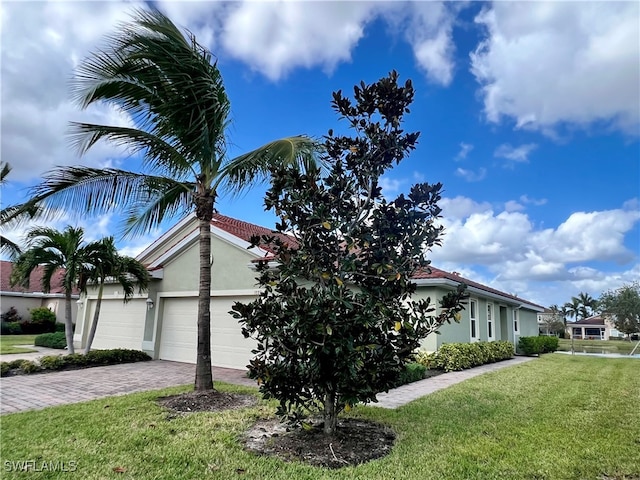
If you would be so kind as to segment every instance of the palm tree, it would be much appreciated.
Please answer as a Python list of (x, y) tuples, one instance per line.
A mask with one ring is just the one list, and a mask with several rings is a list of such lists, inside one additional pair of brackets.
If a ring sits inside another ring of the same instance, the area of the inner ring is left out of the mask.
[(72, 307), (71, 299), (73, 290), (83, 269), (97, 247), (97, 243), (83, 244), (83, 237), (84, 233), (82, 229), (69, 226), (62, 232), (51, 228), (37, 227), (30, 230), (26, 236), (29, 243), (28, 249), (19, 256), (15, 262), (10, 281), (12, 285), (29, 286), (30, 275), (38, 266), (43, 269), (41, 284), (44, 292), (50, 292), (52, 277), (62, 269), (64, 273), (62, 283), (65, 296), (65, 329), (67, 346), (70, 353), (74, 353), (73, 338)]
[(582, 309), (583, 319), (593, 314), (596, 310), (598, 305), (598, 301), (594, 298), (589, 295), (588, 293), (580, 292), (576, 299), (582, 304)]
[(581, 310), (581, 303), (576, 297), (572, 297), (570, 302), (565, 303), (563, 307), (565, 310), (567, 315), (571, 318), (576, 318), (576, 320), (580, 320)]
[(117, 251), (113, 237), (108, 237), (100, 240), (90, 256), (88, 264), (80, 275), (80, 290), (86, 290), (87, 282), (94, 282), (98, 284), (98, 296), (85, 350), (85, 354), (89, 352), (96, 333), (102, 302), (104, 285), (108, 277), (114, 280), (122, 286), (124, 294), (124, 303), (128, 302), (134, 294), (136, 283), (140, 294), (148, 288), (149, 275), (144, 265), (133, 258), (119, 255)]
[(82, 155), (101, 139), (119, 146), (126, 146), (132, 154), (142, 154), (144, 173), (139, 173), (117, 169), (99, 169), (83, 167), (58, 168), (50, 172), (41, 185), (33, 190), (34, 198), (50, 210), (59, 207), (73, 209), (86, 204), (86, 213), (97, 214), (115, 210), (126, 214), (125, 234), (141, 233), (159, 225), (168, 217), (194, 210), (199, 223), (199, 267), (198, 336), (195, 390), (213, 390), (213, 379), (211, 365), (210, 321), (211, 253), (210, 226), (219, 189), (239, 190), (257, 179), (264, 179), (275, 166), (289, 165), (304, 169), (316, 164), (318, 144), (306, 136), (294, 136), (275, 141), (234, 159), (227, 158), (225, 132), (229, 122), (230, 106), (220, 72), (209, 51), (198, 43), (190, 32), (185, 36), (161, 11), (153, 10), (135, 10), (132, 22), (122, 25), (116, 33), (108, 37), (108, 45), (80, 63), (71, 89), (83, 109), (103, 101), (129, 114), (136, 127), (120, 127), (81, 123), (72, 124), (72, 140)]

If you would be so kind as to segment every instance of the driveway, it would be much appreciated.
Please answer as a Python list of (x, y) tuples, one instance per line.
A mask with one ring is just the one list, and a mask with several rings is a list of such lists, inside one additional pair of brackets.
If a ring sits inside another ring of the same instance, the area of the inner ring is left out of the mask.
[[(160, 360), (151, 361), (41, 374), (24, 375), (0, 378), (0, 414), (39, 409), (58, 405), (82, 402), (95, 399), (194, 383), (196, 365)], [(214, 367), (213, 372), (215, 380), (241, 385), (256, 386), (256, 382), (246, 377), (246, 371)]]

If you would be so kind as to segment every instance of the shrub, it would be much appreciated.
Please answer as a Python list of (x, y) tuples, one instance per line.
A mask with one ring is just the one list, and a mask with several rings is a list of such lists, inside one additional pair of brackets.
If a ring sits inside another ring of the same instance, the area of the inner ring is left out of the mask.
[(10, 366), (8, 367), (12, 369), (19, 368), (24, 360), (22, 359), (16, 359), (18, 360), (13, 360), (9, 362), (5, 362)]
[(28, 360), (22, 360), (19, 367), (24, 373), (28, 374), (37, 372), (41, 370), (41, 368), (39, 364), (35, 362)]
[(0, 323), (0, 334), (5, 335), (18, 335), (23, 333), (20, 323), (16, 322), (4, 322), (4, 321)]
[(48, 333), (39, 335), (35, 338), (34, 343), (37, 346), (59, 349), (64, 349), (67, 345), (65, 334), (64, 332), (56, 332), (54, 333)]
[(88, 365), (88, 360), (86, 355), (75, 353), (74, 354), (70, 354), (63, 357), (65, 366), (82, 367)]
[(533, 355), (553, 352), (557, 350), (559, 342), (558, 337), (540, 336), (532, 336), (530, 337), (520, 337), (518, 347), (521, 352), (526, 355)]
[(0, 362), (0, 377), (3, 377), (8, 375), (11, 369), (8, 362)]
[(443, 344), (437, 352), (430, 354), (423, 352), (416, 353), (416, 360), (427, 368), (434, 369), (442, 369), (446, 371), (457, 371), (475, 367), (484, 364), (509, 359), (513, 357), (514, 353), (513, 345), (507, 341), (496, 341), (492, 342), (462, 343)]
[[(65, 332), (65, 324), (63, 323), (55, 323), (55, 328), (54, 332)], [(74, 326), (75, 328), (75, 325)]]
[(405, 384), (410, 383), (424, 379), (426, 370), (425, 366), (419, 363), (415, 362), (411, 362), (406, 364), (403, 370), (400, 374), (397, 381), (396, 386), (400, 386)]
[(47, 356), (44, 356), (39, 359), (40, 365), (44, 370), (58, 370), (62, 369), (65, 365), (65, 358), (61, 355), (51, 355)]
[(0, 315), (0, 320), (3, 322), (10, 323), (15, 322), (19, 322), (22, 318), (18, 313), (14, 306), (11, 306), (8, 310), (8, 311)]
[(30, 319), (21, 321), (22, 332), (32, 334), (49, 333), (55, 331), (56, 315), (45, 307), (30, 309)]

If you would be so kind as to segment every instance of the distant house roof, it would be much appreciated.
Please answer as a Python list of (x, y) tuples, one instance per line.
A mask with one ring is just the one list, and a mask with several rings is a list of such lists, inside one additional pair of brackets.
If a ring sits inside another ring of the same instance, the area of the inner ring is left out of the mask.
[(602, 316), (598, 315), (594, 315), (594, 316), (589, 317), (573, 322), (568, 322), (568, 325), (595, 325), (604, 326), (605, 324), (605, 320)]
[(515, 303), (521, 304), (540, 312), (544, 311), (545, 307), (536, 304), (511, 294), (506, 293), (488, 286), (463, 277), (456, 272), (448, 272), (431, 266), (427, 269), (424, 269), (416, 273), (412, 278), (418, 280), (418, 284), (422, 284), (429, 283), (429, 280), (443, 280), (458, 284), (465, 283), (471, 290), (476, 289), (491, 295), (497, 296)]
[[(22, 287), (18, 285), (14, 286), (10, 286), (10, 277), (13, 270), (13, 263), (9, 261), (0, 261), (0, 292), (5, 293), (21, 293), (26, 294), (43, 293), (42, 283), (43, 271), (43, 267), (37, 267), (31, 274), (28, 287)], [(53, 276), (51, 280), (51, 286), (49, 294), (64, 294), (63, 282), (64, 270), (60, 268)], [(79, 292), (75, 288), (73, 292), (74, 295)]]

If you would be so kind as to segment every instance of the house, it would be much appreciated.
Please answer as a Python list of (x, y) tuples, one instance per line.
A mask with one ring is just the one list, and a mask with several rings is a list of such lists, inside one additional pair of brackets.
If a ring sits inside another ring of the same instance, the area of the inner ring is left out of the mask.
[(611, 338), (623, 338), (624, 334), (616, 329), (611, 319), (603, 317), (599, 315), (596, 315), (573, 322), (567, 322), (567, 333), (574, 339), (585, 339), (608, 340)]
[[(136, 296), (124, 305), (121, 288), (115, 284), (105, 285), (99, 323), (93, 345), (97, 349), (118, 347), (144, 350), (154, 358), (192, 363), (196, 362), (197, 321), (197, 304), (199, 277), (198, 221), (193, 215), (182, 219), (136, 258), (146, 265), (152, 277), (148, 293)], [(255, 341), (243, 337), (239, 323), (228, 314), (235, 301), (249, 302), (259, 295), (255, 278), (255, 260), (273, 256), (271, 251), (257, 247), (249, 248), (251, 235), (273, 234), (269, 229), (217, 214), (211, 221), (212, 259), (211, 317), (213, 364), (222, 367), (245, 368), (256, 346)], [(471, 297), (460, 323), (444, 326), (441, 334), (425, 340), (425, 349), (436, 350), (441, 343), (501, 339), (516, 342), (519, 335), (537, 335), (536, 313), (542, 307), (453, 274), (435, 268), (416, 276), (418, 296), (429, 297), (435, 302), (461, 282), (468, 283)], [(85, 345), (96, 302), (96, 290), (89, 290), (79, 311), (74, 340), (78, 348)]]
[[(64, 323), (65, 319), (65, 297), (62, 282), (64, 275), (63, 269), (56, 272), (52, 278), (50, 292), (46, 293), (42, 291), (42, 280), (43, 270), (40, 266), (34, 270), (30, 276), (29, 287), (10, 286), (10, 277), (13, 270), (13, 263), (9, 261), (0, 261), (0, 310), (4, 314), (13, 306), (24, 321), (29, 318), (29, 311), (34, 308), (46, 307), (56, 314), (57, 322)], [(72, 296), (72, 319), (75, 323), (77, 303), (79, 295), (75, 290)]]

